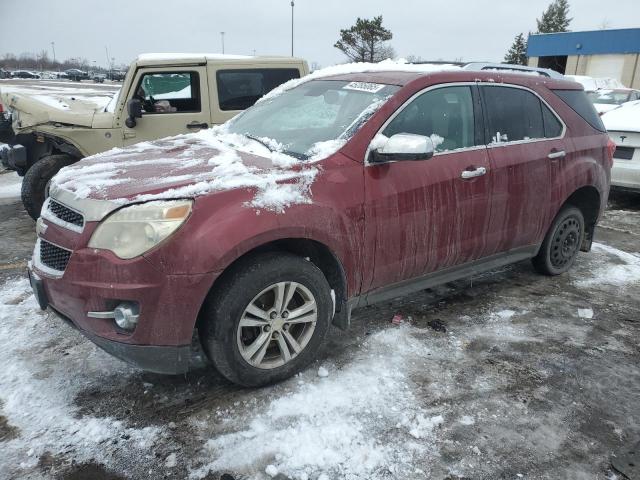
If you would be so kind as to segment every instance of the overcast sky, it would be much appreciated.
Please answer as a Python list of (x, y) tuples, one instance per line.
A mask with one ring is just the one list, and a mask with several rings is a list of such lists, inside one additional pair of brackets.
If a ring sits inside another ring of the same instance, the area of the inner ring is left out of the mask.
[[(0, 54), (51, 51), (51, 42), (55, 42), (56, 58), (82, 57), (106, 66), (105, 44), (117, 63), (129, 63), (139, 52), (221, 52), (221, 31), (225, 31), (225, 53), (241, 54), (290, 55), (290, 32), (291, 12), (290, 0), (6, 0), (0, 0)], [(536, 30), (536, 20), (551, 0), (368, 0), (364, 1), (334, 0), (295, 0), (295, 55), (324, 66), (344, 62), (344, 56), (333, 46), (341, 29), (351, 26), (357, 17), (383, 16), (385, 26), (393, 32), (392, 45), (398, 56), (416, 55), (428, 60), (501, 60), (516, 34)], [(570, 0), (573, 30), (640, 27), (640, 11), (637, 0)]]

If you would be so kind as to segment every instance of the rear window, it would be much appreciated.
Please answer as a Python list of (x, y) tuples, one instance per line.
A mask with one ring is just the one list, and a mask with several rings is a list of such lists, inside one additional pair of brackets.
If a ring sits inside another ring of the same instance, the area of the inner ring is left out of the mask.
[(289, 80), (300, 77), (298, 69), (283, 69), (249, 69), (219, 70), (216, 74), (218, 97), (220, 110), (224, 111), (235, 110), (244, 110), (250, 107), (261, 97), (276, 87)]
[(552, 90), (559, 97), (570, 107), (588, 123), (594, 128), (604, 133), (606, 130), (598, 114), (593, 105), (589, 100), (585, 92), (581, 90)]

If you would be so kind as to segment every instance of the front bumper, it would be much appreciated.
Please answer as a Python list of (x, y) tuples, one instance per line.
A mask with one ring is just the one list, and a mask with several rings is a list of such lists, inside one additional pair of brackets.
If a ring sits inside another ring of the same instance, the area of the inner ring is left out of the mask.
[(77, 330), (99, 347), (111, 355), (129, 364), (150, 372), (171, 375), (186, 373), (189, 369), (191, 362), (191, 345), (177, 346), (131, 345), (102, 338), (80, 329), (67, 317), (53, 308), (49, 307), (58, 317)]
[[(189, 368), (191, 357), (193, 332), (200, 307), (214, 279), (214, 274), (184, 275), (172, 275), (161, 272), (143, 257), (127, 261), (119, 259), (109, 252), (85, 248), (74, 250), (63, 274), (55, 276), (37, 263), (37, 254), (28, 267), (32, 287), (41, 308), (52, 310), (98, 346), (112, 355), (128, 363), (151, 372), (167, 374), (185, 373)], [(88, 312), (113, 310), (116, 304), (125, 301), (139, 304), (140, 314), (138, 324), (132, 332), (121, 330), (112, 319), (89, 317)], [(49, 234), (61, 230), (55, 225), (49, 224)]]

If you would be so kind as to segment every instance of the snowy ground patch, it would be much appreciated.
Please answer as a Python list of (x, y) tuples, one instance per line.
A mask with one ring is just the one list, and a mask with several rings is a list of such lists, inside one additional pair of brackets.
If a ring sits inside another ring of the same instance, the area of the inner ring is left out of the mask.
[[(107, 464), (112, 453), (120, 448), (130, 449), (134, 455), (141, 455), (153, 445), (162, 429), (156, 427), (130, 428), (119, 420), (88, 416), (78, 417), (72, 404), (75, 393), (89, 384), (99, 382), (102, 376), (119, 372), (125, 377), (131, 370), (99, 350), (87, 341), (77, 343), (77, 333), (57, 319), (40, 311), (32, 294), (28, 279), (11, 280), (0, 286), (0, 399), (0, 416), (4, 417), (12, 432), (10, 439), (3, 442), (0, 469), (0, 478), (22, 478), (31, 477), (40, 457), (46, 453), (53, 455), (63, 454), (80, 462), (96, 459)], [(55, 364), (46, 361), (46, 351), (53, 347), (60, 353)]]
[(640, 256), (617, 249), (603, 244), (594, 243), (591, 255), (592, 261), (591, 268), (579, 270), (580, 275), (575, 275), (574, 284), (579, 287), (618, 288), (624, 288), (631, 286), (640, 282)]
[(276, 398), (259, 407), (256, 414), (228, 419), (223, 426), (224, 432), (209, 439), (202, 452), (204, 465), (192, 471), (191, 478), (203, 478), (210, 471), (233, 470), (259, 479), (266, 463), (292, 478), (314, 478), (323, 473), (330, 478), (368, 479), (385, 478), (391, 473), (398, 478), (411, 478), (417, 458), (425, 459), (438, 454), (434, 441), (447, 421), (440, 409), (425, 409), (415, 397), (413, 382), (410, 377), (411, 365), (425, 360), (430, 352), (424, 341), (416, 337), (416, 330), (408, 325), (381, 331), (368, 338), (355, 358), (342, 368), (329, 367), (330, 375), (318, 376), (315, 371), (300, 375), (297, 388), (288, 394)]
[(0, 173), (0, 199), (19, 198), (21, 194), (22, 177), (18, 176), (17, 172), (10, 172), (6, 173)]

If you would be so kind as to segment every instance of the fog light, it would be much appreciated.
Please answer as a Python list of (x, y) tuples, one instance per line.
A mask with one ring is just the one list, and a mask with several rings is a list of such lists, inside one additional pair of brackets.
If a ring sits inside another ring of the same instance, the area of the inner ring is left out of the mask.
[(137, 304), (131, 303), (120, 303), (114, 310), (114, 320), (117, 325), (122, 329), (127, 330), (133, 330), (137, 325), (139, 314), (139, 309)]

